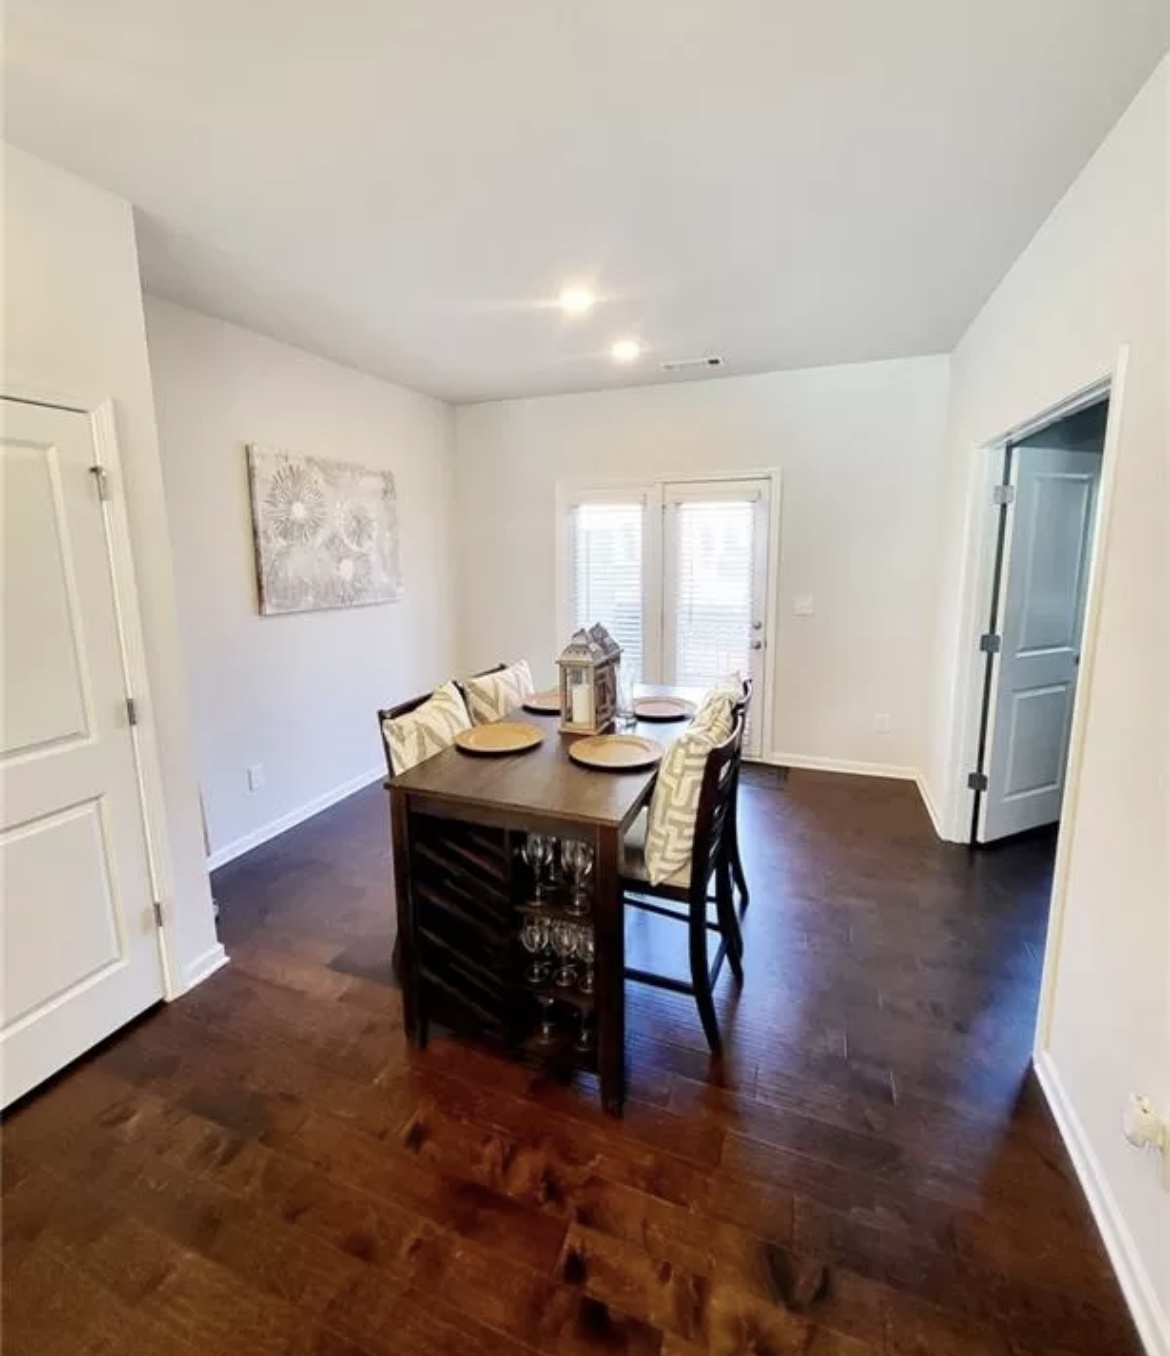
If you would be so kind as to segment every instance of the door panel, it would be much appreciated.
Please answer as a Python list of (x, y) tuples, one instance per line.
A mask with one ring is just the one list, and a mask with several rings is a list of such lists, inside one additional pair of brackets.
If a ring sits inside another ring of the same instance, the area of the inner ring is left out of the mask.
[(3, 705), (0, 709), (0, 775), (3, 785), (0, 861), (5, 887), (0, 913), (4, 951), (4, 992), (0, 1000), (3, 1104), (21, 1095), (162, 996), (162, 979), (132, 731), (127, 719), (125, 674), (102, 503), (91, 467), (95, 460), (89, 421), (84, 414), (3, 400), (2, 458), (4, 498), (0, 614), (3, 618)]
[(763, 695), (767, 634), (767, 559), (769, 520), (769, 485), (767, 481), (684, 482), (665, 486), (662, 649), (665, 683), (705, 687), (734, 671), (752, 677), (756, 696), (745, 733), (744, 754), (751, 757), (760, 755), (760, 725), (755, 708)]
[(1048, 791), (1058, 791), (1062, 783), (1064, 748), (1062, 733), (1071, 714), (1072, 684), (1065, 683), (1011, 694), (1011, 727), (1008, 742), (1008, 763), (1004, 776), (1004, 795), (1006, 799)]
[(981, 808), (978, 838), (982, 843), (1059, 820), (1077, 678), (1101, 458), (1096, 453), (1024, 446), (1016, 450), (1014, 472), (1016, 502), (1009, 515), (1001, 597), (1001, 650), (993, 672), (987, 767), (988, 786)]
[[(124, 953), (112, 887), (112, 853), (99, 799), (35, 820), (5, 834), (0, 844), (0, 870), (6, 886), (4, 977), (6, 1025), (11, 1028), (34, 1018), (41, 1007), (62, 999), (111, 964), (121, 960)], [(42, 891), (46, 881), (54, 881), (53, 926), (45, 926)]]

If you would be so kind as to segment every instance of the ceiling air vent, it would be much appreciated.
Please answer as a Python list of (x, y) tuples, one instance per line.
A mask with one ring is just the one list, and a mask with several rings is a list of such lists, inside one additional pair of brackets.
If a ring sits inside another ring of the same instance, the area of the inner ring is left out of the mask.
[(710, 369), (721, 367), (724, 363), (724, 359), (718, 355), (708, 355), (706, 356), (663, 361), (660, 365), (661, 370), (669, 372), (690, 370), (703, 368)]

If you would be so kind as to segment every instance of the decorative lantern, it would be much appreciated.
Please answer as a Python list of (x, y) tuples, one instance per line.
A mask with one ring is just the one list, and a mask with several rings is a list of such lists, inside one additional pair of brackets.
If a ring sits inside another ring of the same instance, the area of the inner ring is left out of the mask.
[(603, 626), (596, 624), (586, 630), (576, 631), (558, 660), (560, 687), (561, 732), (577, 734), (595, 734), (604, 732), (613, 726), (617, 705), (618, 669), (622, 649)]

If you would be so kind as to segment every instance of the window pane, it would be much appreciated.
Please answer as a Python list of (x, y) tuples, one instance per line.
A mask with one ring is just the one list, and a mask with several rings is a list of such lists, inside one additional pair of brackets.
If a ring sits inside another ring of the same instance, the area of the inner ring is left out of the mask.
[(570, 533), (573, 623), (575, 629), (599, 622), (606, 627), (622, 647), (623, 670), (633, 682), (641, 681), (643, 666), (643, 505), (639, 503), (602, 503), (577, 505), (571, 512)]

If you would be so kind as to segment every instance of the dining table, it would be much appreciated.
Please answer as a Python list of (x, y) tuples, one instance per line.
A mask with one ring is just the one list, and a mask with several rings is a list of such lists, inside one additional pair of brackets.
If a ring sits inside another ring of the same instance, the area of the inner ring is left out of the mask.
[[(629, 771), (600, 770), (573, 762), (568, 750), (582, 736), (560, 732), (560, 716), (523, 709), (503, 718), (535, 726), (544, 738), (527, 751), (486, 757), (451, 746), (388, 781), (405, 1033), (412, 1047), (425, 1048), (432, 1020), (455, 1034), (529, 1061), (597, 1074), (603, 1108), (612, 1115), (622, 1115), (626, 1085), (625, 1016), (625, 936), (621, 869), (626, 835), (651, 796), (658, 764)], [(568, 988), (531, 983), (531, 959), (520, 939), (526, 920), (535, 915), (551, 921), (569, 918), (593, 931), (592, 984)], [(592, 867), (584, 906), (555, 881), (542, 891), (526, 849), (532, 834), (591, 849)], [(662, 750), (688, 726), (686, 718), (669, 722), (638, 720), (622, 731), (651, 740)], [(634, 697), (673, 697), (696, 708), (703, 692), (686, 686), (642, 685)], [(556, 1014), (555, 1036), (549, 1038), (549, 1012)]]

